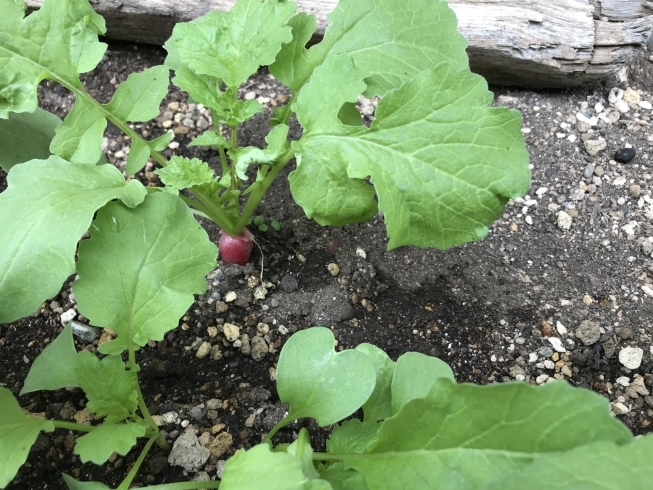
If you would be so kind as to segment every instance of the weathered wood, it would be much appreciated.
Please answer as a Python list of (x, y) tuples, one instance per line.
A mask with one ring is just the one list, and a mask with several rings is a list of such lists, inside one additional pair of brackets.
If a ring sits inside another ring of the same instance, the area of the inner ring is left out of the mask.
[[(561, 87), (602, 80), (616, 73), (633, 58), (637, 50), (650, 37), (653, 30), (653, 0), (450, 0), (450, 5), (458, 17), (460, 30), (469, 42), (468, 52), (472, 69), (483, 75), (492, 83), (516, 86), (536, 87)], [(108, 29), (107, 36), (114, 39), (161, 44), (169, 37), (175, 23), (194, 19), (213, 9), (229, 10), (235, 0), (90, 0), (96, 10), (106, 18)], [(323, 34), (327, 24), (326, 14), (335, 8), (338, 0), (295, 0), (300, 10), (317, 16), (317, 35)], [(26, 0), (30, 8), (38, 8), (43, 0)]]

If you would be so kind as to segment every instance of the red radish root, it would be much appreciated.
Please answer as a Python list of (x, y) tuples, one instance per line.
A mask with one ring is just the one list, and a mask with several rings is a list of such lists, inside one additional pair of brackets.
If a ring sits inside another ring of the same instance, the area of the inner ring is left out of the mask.
[(248, 263), (254, 243), (254, 237), (250, 231), (245, 228), (238, 236), (234, 237), (230, 236), (222, 230), (220, 230), (219, 251), (221, 257), (224, 262), (228, 264), (237, 264), (243, 266)]

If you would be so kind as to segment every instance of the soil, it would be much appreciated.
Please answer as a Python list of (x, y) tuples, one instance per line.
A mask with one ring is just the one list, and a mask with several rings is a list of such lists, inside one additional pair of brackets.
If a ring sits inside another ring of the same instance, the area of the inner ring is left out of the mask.
[[(254, 232), (264, 254), (263, 282), (269, 283), (266, 299), (254, 300), (253, 289), (259, 285), (260, 252), (256, 250), (249, 266), (223, 266), (209, 275), (208, 288), (164, 340), (147, 346), (138, 354), (143, 392), (152, 413), (161, 416), (164, 433), (171, 442), (183, 431), (193, 429), (205, 444), (223, 432), (232, 436), (223, 454), (210, 458), (199, 478), (215, 478), (223, 461), (239, 449), (257, 444), (285, 411), (274, 390), (275, 363), (283, 343), (294, 332), (316, 324), (331, 327), (341, 350), (367, 341), (384, 349), (393, 359), (410, 350), (440, 357), (451, 365), (459, 382), (490, 383), (519, 379), (535, 384), (558, 378), (595, 391), (611, 401), (613, 412), (637, 434), (649, 432), (653, 415), (653, 399), (647, 391), (653, 387), (653, 238), (652, 213), (653, 112), (642, 106), (620, 114), (619, 120), (583, 126), (576, 115), (582, 110), (591, 118), (610, 108), (609, 91), (617, 82), (552, 92), (494, 88), (497, 103), (522, 111), (533, 176), (530, 195), (510, 203), (485, 240), (444, 251), (406, 247), (387, 252), (383, 217), (343, 228), (324, 228), (309, 220), (292, 199), (285, 175), (277, 179), (258, 211), (267, 223), (279, 221), (280, 231)], [(65, 430), (39, 436), (28, 460), (8, 489), (66, 488), (59, 474), (64, 472), (86, 481), (102, 481), (115, 488), (125, 476), (138, 453), (113, 458), (105, 465), (82, 464), (73, 453), (74, 435)], [(0, 327), (0, 384), (18, 393), (34, 358), (62, 329), (61, 314), (74, 307), (68, 282), (59, 296), (45, 303), (33, 316)], [(82, 78), (91, 95), (105, 103), (128, 74), (163, 62), (165, 51), (151, 46), (113, 44), (99, 68)], [(159, 119), (134, 127), (150, 139), (172, 127), (179, 146), (164, 153), (196, 156), (216, 165), (216, 155), (185, 145), (198, 134), (203, 111), (172, 86)], [(288, 93), (263, 69), (243, 87), (242, 97), (259, 99), (267, 111), (248, 122), (239, 137), (242, 144), (263, 145), (272, 108), (287, 99)], [(71, 420), (84, 415), (85, 398), (78, 389), (22, 395), (19, 402), (28, 411)], [(168, 464), (166, 452), (156, 449), (150, 453), (135, 484), (144, 485), (187, 480), (198, 477)], [(617, 87), (635, 89), (643, 101), (652, 101), (653, 64), (644, 50)], [(54, 83), (44, 82), (40, 91), (42, 106), (63, 118), (70, 109), (74, 98)], [(106, 152), (110, 162), (123, 169), (129, 142), (112, 126), (107, 130)], [(278, 441), (289, 441), (301, 426), (307, 426), (317, 448), (323, 447), (327, 432), (305, 419), (278, 433)], [(618, 358), (624, 347), (641, 347), (644, 356), (638, 368), (627, 369)], [(228, 343), (221, 330), (225, 322), (237, 325), (247, 337)], [(630, 164), (614, 161), (614, 153), (627, 145), (636, 149), (637, 155)], [(591, 157), (584, 140), (606, 140), (606, 147)], [(147, 184), (158, 183), (150, 165), (137, 177)], [(216, 346), (208, 357), (197, 358), (197, 350), (204, 341)], [(359, 108), (367, 119), (373, 116), (374, 102), (362, 100)], [(76, 339), (79, 348), (94, 349), (98, 342)], [(559, 338), (565, 350), (557, 353), (549, 338)], [(250, 339), (264, 339), (264, 349), (252, 349)], [(560, 224), (562, 210), (572, 220), (569, 229)], [(208, 234), (217, 242), (217, 228), (207, 223)], [(339, 274), (332, 275), (328, 264), (338, 264)], [(0, 189), (5, 189), (5, 174), (0, 172)], [(238, 298), (232, 302), (225, 301), (232, 290)], [(296, 124), (290, 132), (298, 138), (300, 129)]]

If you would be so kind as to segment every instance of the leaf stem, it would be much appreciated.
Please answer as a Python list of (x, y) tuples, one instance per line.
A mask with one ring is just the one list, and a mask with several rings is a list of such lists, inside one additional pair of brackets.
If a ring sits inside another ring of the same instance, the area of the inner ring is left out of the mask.
[(276, 177), (285, 166), (295, 155), (295, 150), (291, 147), (283, 154), (266, 175), (260, 186), (250, 193), (245, 205), (242, 213), (235, 227), (236, 234), (240, 233), (247, 225), (249, 219), (256, 209), (268, 189)]
[(97, 428), (96, 426), (84, 425), (71, 422), (62, 421), (58, 420), (52, 420), (53, 425), (54, 423), (55, 428), (66, 429), (85, 432), (90, 432)]
[(264, 438), (261, 443), (267, 443), (271, 444), (272, 439), (279, 430), (298, 418), (293, 414), (289, 414), (276, 424)]
[(148, 486), (147, 489), (166, 490), (189, 490), (209, 488), (219, 488), (221, 483), (220, 481), (193, 481), (189, 482), (168, 483), (160, 485)]
[(150, 448), (157, 438), (157, 436), (152, 436), (148, 441), (141, 452), (138, 458), (132, 467), (128, 474), (126, 478), (122, 481), (117, 490), (128, 490), (131, 483), (135, 477)]

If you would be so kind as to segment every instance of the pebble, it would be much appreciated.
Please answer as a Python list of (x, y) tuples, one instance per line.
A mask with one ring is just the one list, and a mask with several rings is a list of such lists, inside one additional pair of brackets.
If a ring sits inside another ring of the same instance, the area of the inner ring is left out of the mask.
[(280, 288), (285, 292), (292, 292), (298, 289), (298, 281), (296, 277), (291, 275), (286, 275), (281, 279), (280, 284)]
[(652, 110), (653, 108), (653, 104), (652, 106), (651, 102), (645, 101), (640, 101), (638, 104), (640, 108), (647, 110)]
[(616, 415), (622, 415), (626, 414), (630, 411), (629, 410), (623, 403), (619, 402), (611, 404), (613, 413)]
[(647, 295), (651, 297), (653, 297), (653, 289), (646, 285), (641, 287), (642, 291)]
[(562, 342), (559, 338), (555, 337), (551, 337), (547, 339), (551, 344), (553, 348), (554, 349), (558, 352), (564, 353), (566, 350)]
[(359, 246), (356, 250), (356, 255), (361, 258), (365, 260), (367, 256), (365, 251), (361, 248)]
[(545, 382), (549, 379), (549, 375), (545, 374), (541, 374), (536, 378), (536, 382), (537, 384), (541, 384)]
[(219, 433), (216, 437), (211, 443), (208, 448), (210, 455), (213, 459), (216, 459), (223, 455), (231, 446), (233, 443), (233, 437), (228, 432), (224, 432)]
[(255, 299), (260, 300), (264, 300), (268, 292), (265, 286), (259, 286), (255, 288), (254, 293), (253, 295)]
[(564, 230), (569, 230), (571, 227), (572, 223), (572, 219), (570, 215), (564, 211), (560, 211), (557, 216), (556, 223), (559, 229)]
[(583, 296), (583, 303), (588, 306), (592, 304), (593, 302), (593, 298), (587, 294)]
[(251, 355), (252, 359), (258, 361), (264, 358), (269, 351), (268, 345), (262, 337), (258, 336), (254, 336), (250, 341), (251, 345)]
[(239, 339), (240, 333), (240, 328), (234, 324), (228, 323), (223, 324), (223, 332), (228, 341), (233, 342)]
[(212, 347), (210, 343), (205, 341), (200, 346), (196, 352), (196, 357), (200, 359), (207, 357), (210, 352)]
[(629, 369), (636, 369), (640, 367), (643, 357), (643, 351), (641, 348), (633, 347), (626, 347), (621, 349), (619, 353), (619, 362), (624, 366)]
[(561, 336), (565, 335), (568, 333), (568, 329), (559, 321), (557, 321), (556, 324), (556, 328), (558, 332)]
[(584, 146), (587, 153), (591, 156), (596, 156), (600, 152), (604, 150), (607, 146), (607, 142), (602, 138), (600, 138), (595, 140), (591, 139), (584, 142)]
[(237, 298), (237, 294), (233, 291), (231, 291), (226, 294), (224, 299), (227, 303), (235, 301)]
[(97, 339), (100, 334), (100, 329), (75, 321), (71, 321), (71, 330), (73, 335), (88, 343), (92, 342)]
[(624, 387), (626, 387), (630, 386), (630, 379), (626, 376), (621, 376), (615, 380), (616, 383)]
[(201, 469), (211, 455), (210, 450), (200, 444), (197, 436), (192, 431), (185, 431), (176, 439), (168, 459), (170, 465), (182, 467), (185, 471), (192, 472), (196, 472)]
[(217, 327), (212, 326), (208, 326), (210, 327), (207, 327), (207, 332), (210, 338), (214, 338), (217, 336), (218, 332), (218, 331)]
[(628, 163), (632, 161), (635, 157), (636, 153), (635, 149), (631, 148), (624, 148), (617, 151), (614, 155), (614, 160), (621, 163)]
[(639, 185), (635, 184), (634, 184), (630, 186), (629, 191), (630, 196), (636, 198), (640, 196), (641, 192), (641, 188)]
[(601, 334), (599, 323), (588, 320), (585, 320), (580, 323), (579, 327), (576, 331), (576, 338), (580, 339), (584, 345), (591, 345), (595, 343), (599, 340)]
[(73, 308), (67, 310), (60, 315), (61, 322), (64, 326), (69, 322), (74, 319), (77, 314), (76, 310)]
[(552, 347), (544, 346), (538, 350), (538, 354), (543, 357), (549, 358), (550, 357), (553, 355), (553, 350), (550, 348)]
[(339, 266), (335, 263), (329, 263), (327, 266), (327, 268), (330, 274), (335, 277), (336, 276), (338, 275), (340, 271)]
[(622, 100), (618, 100), (614, 105), (615, 109), (621, 113), (625, 113), (629, 112), (630, 108), (629, 104), (626, 101)]
[(570, 200), (576, 201), (580, 201), (584, 199), (585, 195), (585, 191), (584, 190), (579, 188), (574, 188), (576, 189), (572, 189), (569, 196)]

